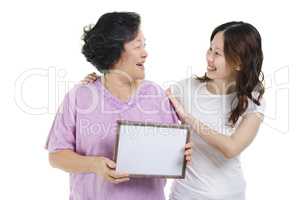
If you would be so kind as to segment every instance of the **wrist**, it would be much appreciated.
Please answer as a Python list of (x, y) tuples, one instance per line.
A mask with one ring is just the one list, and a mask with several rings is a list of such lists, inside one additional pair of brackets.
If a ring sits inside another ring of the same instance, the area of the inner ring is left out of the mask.
[(88, 157), (88, 163), (89, 163), (88, 167), (88, 171), (91, 173), (96, 173), (98, 169), (100, 166), (100, 164), (99, 164), (102, 160), (102, 158), (100, 157)]
[(190, 114), (186, 113), (185, 113), (183, 117), (183, 119), (184, 123), (190, 125), (192, 120), (191, 121), (192, 118)]

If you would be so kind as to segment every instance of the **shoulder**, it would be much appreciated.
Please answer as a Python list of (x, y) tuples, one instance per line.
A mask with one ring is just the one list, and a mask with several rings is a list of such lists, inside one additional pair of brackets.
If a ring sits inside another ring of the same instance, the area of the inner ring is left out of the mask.
[(199, 89), (203, 88), (205, 87), (205, 83), (200, 82), (196, 77), (193, 76), (173, 83), (170, 86), (171, 90), (172, 88), (172, 93), (176, 94), (180, 94), (185, 95), (187, 92), (192, 91), (198, 88)]
[(101, 89), (97, 87), (97, 81), (95, 81), (95, 82), (87, 84), (83, 84), (79, 83), (74, 85), (69, 91), (67, 94), (68, 95), (72, 98), (74, 98), (78, 100), (80, 99), (84, 99), (95, 96), (98, 94), (98, 90)]
[(175, 81), (175, 85), (179, 85), (180, 86), (185, 87), (189, 85), (196, 85), (198, 81), (194, 76), (190, 77), (189, 77), (176, 82)]
[(73, 110), (90, 108), (93, 105), (97, 105), (99, 102), (100, 98), (98, 89), (96, 81), (95, 83), (83, 84), (79, 83), (72, 86), (65, 95), (62, 105), (63, 106), (68, 106), (68, 108)]
[[(266, 107), (266, 103), (265, 98), (263, 95), (259, 100), (259, 104), (256, 103), (250, 99), (248, 99), (248, 105), (247, 109), (244, 114), (245, 116), (245, 114), (254, 113), (259, 113), (263, 115), (265, 114)], [(253, 92), (252, 94), (253, 98), (258, 99), (259, 93), (257, 92)]]
[(165, 95), (165, 92), (163, 88), (158, 84), (152, 81), (148, 80), (140, 80), (138, 90), (139, 94), (152, 95)]

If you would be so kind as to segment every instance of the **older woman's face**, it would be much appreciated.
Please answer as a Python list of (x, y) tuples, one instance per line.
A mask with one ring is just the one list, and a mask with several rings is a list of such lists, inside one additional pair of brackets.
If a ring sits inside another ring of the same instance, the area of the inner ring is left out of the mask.
[(136, 38), (133, 40), (129, 42), (124, 45), (124, 50), (121, 56), (121, 57), (114, 67), (115, 70), (119, 70), (125, 73), (130, 78), (134, 80), (140, 79), (144, 79), (145, 75), (145, 71), (144, 64), (148, 55), (145, 48), (145, 39), (142, 31), (139, 31)]

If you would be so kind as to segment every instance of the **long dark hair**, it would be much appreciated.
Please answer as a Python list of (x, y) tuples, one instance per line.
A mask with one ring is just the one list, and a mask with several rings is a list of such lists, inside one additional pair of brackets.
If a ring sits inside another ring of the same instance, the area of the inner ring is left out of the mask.
[[(260, 105), (260, 100), (264, 93), (264, 87), (263, 83), (264, 79), (264, 76), (261, 70), (262, 66), (263, 59), (263, 55), (261, 41), (261, 37), (258, 31), (255, 27), (248, 23), (242, 22), (229, 22), (219, 26), (215, 28), (210, 37), (210, 41), (212, 41), (215, 35), (219, 32), (223, 32), (224, 38), (224, 53), (227, 64), (240, 66), (240, 69), (237, 74), (236, 81), (236, 96), (237, 102), (232, 108), (229, 119), (229, 122), (233, 125), (237, 122), (239, 118), (246, 110), (248, 106), (248, 99), (252, 100), (256, 105)], [(206, 82), (212, 80), (205, 75), (202, 77), (198, 77), (196, 78), (202, 82)]]

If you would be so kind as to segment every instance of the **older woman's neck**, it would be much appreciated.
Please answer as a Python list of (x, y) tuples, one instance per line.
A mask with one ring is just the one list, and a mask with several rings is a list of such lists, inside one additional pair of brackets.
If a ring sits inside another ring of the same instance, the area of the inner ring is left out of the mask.
[(109, 72), (104, 75), (104, 78), (107, 84), (114, 85), (118, 87), (133, 87), (136, 83), (137, 82), (128, 75), (123, 73), (121, 73)]

